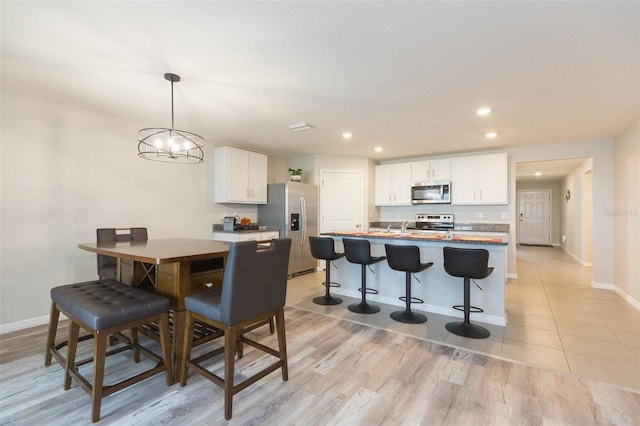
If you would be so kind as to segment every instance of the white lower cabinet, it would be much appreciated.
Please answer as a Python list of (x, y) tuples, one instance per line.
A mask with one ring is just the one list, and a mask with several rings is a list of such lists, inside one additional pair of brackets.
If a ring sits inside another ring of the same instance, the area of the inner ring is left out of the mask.
[(249, 241), (253, 240), (260, 241), (265, 241), (279, 238), (279, 231), (262, 231), (260, 232), (214, 232), (212, 239), (216, 241), (232, 242)]

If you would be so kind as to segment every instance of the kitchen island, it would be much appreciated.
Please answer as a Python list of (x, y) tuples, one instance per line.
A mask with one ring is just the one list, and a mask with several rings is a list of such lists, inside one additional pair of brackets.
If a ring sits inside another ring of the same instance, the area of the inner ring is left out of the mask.
[[(423, 300), (424, 304), (412, 304), (412, 310), (430, 312), (455, 317), (463, 317), (462, 312), (452, 309), (452, 305), (461, 305), (463, 301), (463, 278), (449, 276), (444, 269), (443, 247), (448, 246), (463, 248), (483, 248), (489, 251), (489, 266), (494, 268), (493, 273), (484, 280), (476, 280), (482, 291), (476, 285), (471, 285), (471, 305), (485, 309), (483, 313), (472, 314), (471, 320), (503, 326), (506, 326), (505, 296), (506, 274), (506, 251), (509, 237), (496, 235), (486, 236), (466, 233), (445, 235), (440, 233), (410, 233), (334, 231), (321, 234), (335, 239), (337, 252), (343, 252), (342, 238), (363, 238), (370, 242), (372, 256), (385, 256), (384, 244), (407, 245), (419, 246), (422, 263), (433, 262), (433, 266), (418, 274), (413, 274), (422, 282), (412, 279), (412, 296)], [(405, 274), (391, 269), (385, 261), (371, 266), (375, 274), (367, 269), (367, 286), (378, 291), (378, 294), (367, 294), (367, 301), (400, 306), (405, 306), (397, 297), (404, 296), (405, 288)], [(360, 298), (361, 274), (360, 265), (350, 263), (344, 257), (335, 261), (336, 267), (332, 269), (332, 281), (340, 283), (341, 287), (332, 288), (333, 293)]]

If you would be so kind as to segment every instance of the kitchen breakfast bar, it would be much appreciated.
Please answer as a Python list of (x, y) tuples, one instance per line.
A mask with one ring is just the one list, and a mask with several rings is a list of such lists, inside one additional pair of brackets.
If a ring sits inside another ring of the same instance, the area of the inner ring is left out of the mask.
[[(475, 280), (477, 285), (471, 285), (471, 304), (483, 309), (484, 313), (472, 313), (472, 320), (502, 326), (506, 326), (505, 296), (506, 276), (506, 251), (509, 237), (503, 236), (453, 235), (409, 233), (333, 231), (321, 234), (334, 238), (337, 253), (343, 251), (342, 238), (366, 239), (371, 243), (371, 256), (385, 256), (385, 244), (419, 246), (421, 262), (433, 262), (433, 266), (420, 273), (414, 274), (412, 281), (412, 296), (424, 300), (421, 304), (415, 303), (411, 305), (412, 310), (430, 312), (455, 317), (462, 317), (463, 313), (451, 307), (461, 304), (463, 299), (463, 279), (451, 276), (444, 270), (443, 247), (470, 248), (483, 248), (489, 251), (489, 266), (494, 268), (493, 273), (483, 280)], [(397, 299), (405, 294), (405, 274), (391, 269), (385, 261), (372, 265), (367, 272), (367, 287), (377, 290), (378, 294), (367, 294), (367, 300), (373, 303), (377, 302), (404, 307), (404, 302)], [(333, 293), (360, 299), (361, 273), (361, 265), (349, 263), (344, 257), (335, 261), (331, 271), (331, 281), (339, 283), (341, 287), (332, 287)]]

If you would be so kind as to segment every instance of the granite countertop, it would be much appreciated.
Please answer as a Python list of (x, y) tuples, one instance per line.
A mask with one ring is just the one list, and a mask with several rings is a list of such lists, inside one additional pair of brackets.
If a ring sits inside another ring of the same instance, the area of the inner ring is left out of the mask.
[(388, 232), (380, 232), (372, 231), (368, 232), (344, 231), (330, 231), (321, 235), (344, 237), (358, 237), (370, 239), (397, 240), (410, 240), (415, 241), (457, 243), (491, 245), (508, 245), (509, 241), (508, 236), (493, 236), (463, 235), (457, 235), (453, 231), (451, 238), (441, 234), (400, 233)]

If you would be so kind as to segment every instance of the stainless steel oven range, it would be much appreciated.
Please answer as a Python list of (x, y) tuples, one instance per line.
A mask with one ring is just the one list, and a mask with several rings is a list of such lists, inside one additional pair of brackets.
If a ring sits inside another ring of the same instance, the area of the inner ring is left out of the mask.
[(452, 231), (454, 227), (454, 214), (416, 214), (415, 219), (415, 226), (410, 226), (406, 228), (410, 230), (435, 231)]

